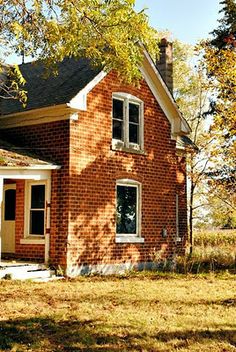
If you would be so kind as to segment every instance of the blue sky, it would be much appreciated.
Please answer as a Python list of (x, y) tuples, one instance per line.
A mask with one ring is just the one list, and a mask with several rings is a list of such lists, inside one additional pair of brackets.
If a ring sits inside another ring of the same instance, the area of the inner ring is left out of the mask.
[(148, 8), (147, 13), (149, 17), (151, 26), (160, 30), (168, 30), (172, 33), (173, 37), (190, 44), (196, 44), (198, 40), (209, 37), (209, 33), (218, 26), (217, 20), (220, 16), (219, 11), (221, 7), (219, 3), (221, 0), (136, 0), (136, 8), (139, 10), (143, 8)]

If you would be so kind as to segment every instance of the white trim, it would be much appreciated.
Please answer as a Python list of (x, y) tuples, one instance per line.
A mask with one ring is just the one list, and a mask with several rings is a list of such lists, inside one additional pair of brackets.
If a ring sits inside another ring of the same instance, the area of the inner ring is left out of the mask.
[(178, 107), (173, 98), (156, 67), (154, 63), (145, 49), (144, 50), (144, 59), (142, 67), (139, 68), (144, 78), (157, 101), (161, 108), (165, 114), (171, 125), (172, 131), (172, 138), (175, 139), (176, 135), (184, 135), (190, 133), (191, 129), (187, 122), (183, 117), (179, 111)]
[(116, 235), (115, 242), (116, 243), (144, 243), (144, 239), (143, 237), (139, 237), (131, 236), (126, 235), (126, 237), (124, 236), (120, 236)]
[(56, 170), (61, 168), (61, 166), (57, 165), (34, 165), (30, 166), (0, 166), (0, 174), (2, 171), (9, 170), (20, 170), (18, 171), (25, 170)]
[(37, 181), (49, 179), (51, 174), (51, 170), (45, 170), (25, 169), (7, 169), (0, 168), (0, 177), (9, 178), (20, 179), (29, 180), (33, 180)]
[(112, 94), (112, 98), (115, 98), (123, 100), (127, 99), (128, 100), (135, 103), (141, 103), (139, 104), (143, 103), (143, 101), (137, 97), (131, 94), (124, 92), (113, 92)]
[[(136, 215), (137, 219), (136, 220), (136, 234), (124, 234), (116, 233), (116, 238), (119, 242), (116, 241), (116, 243), (132, 243), (139, 242), (137, 239), (141, 239), (140, 240), (140, 243), (144, 242), (144, 239), (142, 239), (141, 234), (141, 226), (142, 222), (141, 219), (142, 199), (142, 184), (139, 182), (135, 180), (131, 179), (120, 179), (116, 181), (116, 205), (117, 203), (117, 186), (123, 186), (134, 187), (137, 189), (136, 208)], [(120, 239), (123, 238), (123, 240)], [(116, 227), (116, 222), (115, 225)]]
[(83, 111), (87, 111), (87, 96), (90, 91), (107, 75), (107, 72), (103, 71), (102, 71), (91, 81), (76, 95), (70, 101), (67, 105), (68, 106), (71, 108), (76, 109), (82, 110)]
[(74, 109), (70, 107), (66, 104), (56, 105), (52, 106), (18, 112), (6, 115), (0, 116), (0, 129), (12, 128), (14, 127), (34, 125), (53, 122), (57, 121), (74, 119), (76, 113), (78, 116), (78, 109)]
[[(37, 239), (45, 239), (46, 227), (46, 202), (49, 201), (48, 198), (48, 193), (47, 188), (48, 182), (47, 180), (41, 181), (37, 181), (27, 180), (25, 183), (25, 192), (24, 213), (24, 239), (31, 239), (31, 241), (34, 237)], [(40, 235), (36, 234), (30, 234), (29, 231), (30, 222), (31, 198), (31, 187), (34, 185), (44, 185), (45, 187), (45, 196), (44, 217), (44, 234)]]
[(29, 237), (21, 239), (20, 240), (20, 244), (29, 244), (40, 245), (40, 244), (44, 245), (45, 243), (45, 238), (36, 238)]

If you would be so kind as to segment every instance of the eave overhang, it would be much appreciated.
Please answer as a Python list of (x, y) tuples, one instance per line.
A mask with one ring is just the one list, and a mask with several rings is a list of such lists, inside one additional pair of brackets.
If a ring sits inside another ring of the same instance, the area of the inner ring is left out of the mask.
[(142, 67), (141, 66), (140, 70), (143, 76), (153, 94), (161, 108), (165, 114), (171, 125), (171, 130), (172, 136), (175, 140), (177, 136), (186, 135), (190, 133), (191, 129), (187, 122), (181, 114), (175, 101), (163, 80), (148, 52), (144, 48), (144, 55)]

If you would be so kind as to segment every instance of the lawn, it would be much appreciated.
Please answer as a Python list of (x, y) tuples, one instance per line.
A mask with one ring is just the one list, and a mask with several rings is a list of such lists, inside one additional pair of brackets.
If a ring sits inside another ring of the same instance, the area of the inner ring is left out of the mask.
[(111, 351), (202, 351), (206, 352), (229, 351), (236, 351), (236, 277), (232, 275), (217, 276), (212, 274), (202, 276), (160, 275), (154, 274), (139, 274), (123, 278), (109, 277), (102, 278), (96, 277), (91, 277), (45, 283), (1, 281), (0, 310), (0, 351)]

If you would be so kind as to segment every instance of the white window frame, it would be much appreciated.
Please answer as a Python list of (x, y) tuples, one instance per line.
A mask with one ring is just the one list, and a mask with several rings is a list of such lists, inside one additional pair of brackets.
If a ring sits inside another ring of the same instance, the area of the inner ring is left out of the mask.
[[(135, 187), (137, 189), (136, 210), (137, 221), (136, 222), (136, 233), (134, 234), (120, 234), (116, 233), (116, 243), (143, 243), (145, 238), (141, 237), (141, 211), (142, 203), (141, 205), (142, 195), (142, 186), (140, 182), (130, 179), (121, 179), (116, 181), (116, 208), (117, 206), (117, 186)], [(116, 220), (115, 222), (115, 230), (116, 228)]]
[[(116, 92), (112, 94), (112, 105), (114, 99), (120, 100), (124, 102), (123, 123), (123, 141), (116, 139), (112, 138), (112, 147), (115, 149), (127, 149), (141, 151), (144, 149), (144, 105), (143, 101), (136, 97), (130, 94), (121, 92)], [(139, 142), (138, 144), (129, 142), (129, 103), (131, 103), (135, 104), (139, 106)], [(113, 108), (112, 110), (112, 114), (113, 114)], [(113, 116), (112, 115), (112, 120), (113, 120)], [(113, 129), (112, 132), (113, 134)]]
[[(47, 182), (46, 180), (44, 181), (25, 181), (25, 196), (24, 227), (24, 238), (25, 239), (21, 240), (21, 244), (33, 243), (36, 244), (43, 244), (44, 242), (46, 230), (47, 214), (46, 206), (48, 199), (48, 191)], [(30, 227), (30, 222), (31, 200), (31, 187), (35, 185), (44, 185), (45, 187), (45, 197), (44, 218), (44, 233), (43, 235), (35, 234), (31, 234), (29, 233)], [(30, 240), (30, 242), (27, 241)]]

